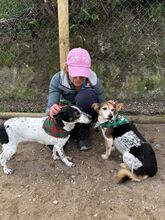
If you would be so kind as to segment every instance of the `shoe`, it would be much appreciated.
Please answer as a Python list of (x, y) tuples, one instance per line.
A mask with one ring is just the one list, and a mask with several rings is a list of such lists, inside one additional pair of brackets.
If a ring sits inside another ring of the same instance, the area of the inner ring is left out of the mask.
[(78, 147), (80, 151), (85, 151), (91, 149), (90, 141), (89, 139), (90, 125), (86, 124), (78, 124)]
[(86, 151), (91, 149), (91, 145), (90, 147), (88, 143), (88, 146), (87, 144), (83, 144), (79, 142), (79, 150), (82, 151)]

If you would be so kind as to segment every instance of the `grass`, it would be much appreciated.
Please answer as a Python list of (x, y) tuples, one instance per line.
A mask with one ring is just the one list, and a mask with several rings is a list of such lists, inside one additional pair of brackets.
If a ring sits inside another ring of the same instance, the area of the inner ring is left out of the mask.
[(16, 60), (16, 52), (14, 48), (12, 47), (10, 48), (5, 48), (1, 49), (0, 47), (0, 66), (6, 66), (10, 67), (13, 66)]

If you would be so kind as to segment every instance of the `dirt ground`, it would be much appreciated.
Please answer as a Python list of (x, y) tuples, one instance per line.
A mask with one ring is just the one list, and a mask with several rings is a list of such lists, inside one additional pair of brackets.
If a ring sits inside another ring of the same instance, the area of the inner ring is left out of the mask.
[(110, 219), (117, 220), (165, 220), (165, 165), (164, 161), (165, 153), (164, 132), (165, 128), (165, 124), (153, 125), (142, 125), (137, 125), (146, 138), (150, 141), (155, 151), (158, 163), (158, 172), (156, 176), (139, 183), (129, 181), (120, 185), (116, 183), (116, 176), (121, 158), (117, 152), (113, 152), (112, 157), (105, 161), (101, 158), (101, 154), (104, 150), (102, 138), (101, 134), (93, 129), (92, 134), (92, 150), (85, 152), (80, 152), (77, 148), (75, 143), (70, 142), (66, 150), (67, 154), (73, 157), (73, 161), (77, 164), (75, 168), (69, 168), (59, 161), (53, 161), (51, 154), (47, 147), (36, 143), (23, 144), (19, 146), (18, 151), (14, 159), (9, 162), (9, 166), (15, 169), (14, 173), (8, 176), (4, 175), (1, 167), (0, 174), (0, 220), (16, 220), (20, 219), (27, 220), (79, 220), (89, 220), (93, 219), (106, 220)]

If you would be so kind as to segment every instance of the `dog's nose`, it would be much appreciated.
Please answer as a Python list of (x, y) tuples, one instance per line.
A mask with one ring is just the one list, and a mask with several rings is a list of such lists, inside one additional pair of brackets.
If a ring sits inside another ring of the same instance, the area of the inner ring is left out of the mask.
[(109, 114), (108, 117), (109, 120), (111, 120), (113, 116), (112, 114)]
[(89, 120), (92, 120), (92, 116), (88, 114), (84, 113), (85, 116), (88, 117)]

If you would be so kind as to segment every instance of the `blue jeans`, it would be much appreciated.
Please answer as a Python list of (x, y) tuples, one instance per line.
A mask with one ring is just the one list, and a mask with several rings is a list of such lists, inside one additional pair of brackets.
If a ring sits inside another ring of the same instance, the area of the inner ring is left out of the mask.
[(94, 90), (95, 89), (87, 88), (82, 88), (78, 93), (75, 98), (75, 105), (78, 107), (84, 112), (90, 115), (94, 118), (95, 118), (97, 114), (96, 113), (92, 108), (91, 110), (91, 106), (92, 104), (97, 102), (97, 98), (95, 93)]

